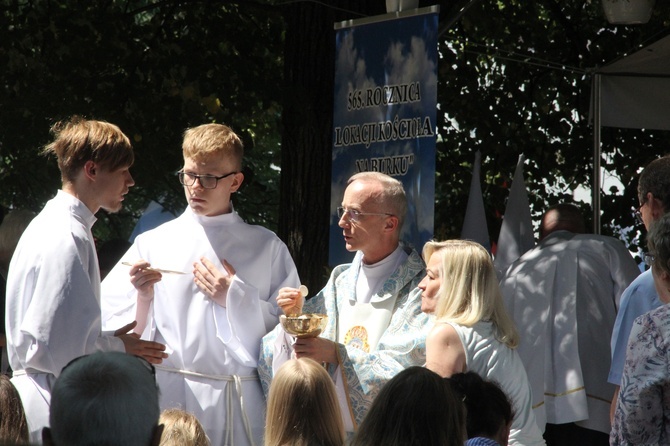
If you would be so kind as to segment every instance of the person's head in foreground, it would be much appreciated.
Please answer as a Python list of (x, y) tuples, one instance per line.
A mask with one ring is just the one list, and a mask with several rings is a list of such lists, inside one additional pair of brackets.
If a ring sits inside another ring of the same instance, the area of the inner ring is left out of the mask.
[(335, 386), (330, 376), (323, 366), (307, 358), (289, 360), (281, 366), (271, 382), (268, 398), (265, 437), (265, 446), (308, 446), (312, 445), (329, 446), (343, 446), (345, 438), (342, 416), (339, 407)]
[(184, 187), (185, 195), (191, 210), (198, 215), (211, 217), (228, 213), (232, 210), (230, 203), (231, 195), (238, 191), (244, 179), (242, 171), (242, 164), (244, 151), (241, 139), (227, 126), (220, 124), (204, 124), (185, 131), (182, 145), (184, 162), (184, 166), (178, 173), (179, 180)]
[(651, 267), (654, 284), (660, 299), (664, 303), (670, 303), (670, 213), (666, 213), (651, 225), (647, 238), (647, 247), (648, 253), (645, 260)]
[(45, 444), (59, 446), (117, 445), (130, 446), (148, 446), (157, 444), (160, 438), (158, 393), (153, 366), (141, 358), (118, 352), (97, 352), (74, 360), (65, 367), (55, 382), (51, 395), (50, 428), (44, 428), (43, 439)]
[(422, 290), (422, 312), (434, 314), (439, 319), (447, 320), (465, 326), (471, 326), (480, 321), (485, 320), (493, 322), (497, 329), (497, 339), (513, 348), (518, 344), (518, 334), (513, 322), (505, 309), (493, 263), (489, 254), (484, 247), (475, 242), (464, 240), (448, 240), (443, 242), (429, 241), (424, 245), (423, 252), (427, 274), (419, 285)]
[(0, 444), (27, 444), (29, 440), (29, 432), (26, 418), (20, 395), (8, 377), (4, 375), (0, 375)]
[(488, 438), (496, 441), (501, 446), (507, 446), (509, 434), (514, 415), (511, 402), (499, 385), (492, 381), (485, 380), (475, 372), (453, 374), (448, 380), (456, 392), (461, 395), (466, 409), (466, 417), (467, 435), (469, 439), (479, 437)]
[(163, 430), (159, 446), (209, 446), (210, 442), (203, 427), (197, 418), (191, 413), (178, 409), (167, 409), (160, 413), (159, 423), (163, 426)]
[(353, 446), (462, 446), (466, 439), (465, 424), (465, 415), (463, 406), (448, 382), (435, 373), (423, 367), (414, 366), (404, 370), (387, 382), (378, 394), (354, 437)]

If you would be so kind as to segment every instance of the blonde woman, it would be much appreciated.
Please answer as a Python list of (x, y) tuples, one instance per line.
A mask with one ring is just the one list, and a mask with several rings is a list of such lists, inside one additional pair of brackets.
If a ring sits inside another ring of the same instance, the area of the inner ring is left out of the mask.
[(423, 256), (427, 266), (427, 275), (418, 286), (422, 291), (422, 312), (436, 315), (436, 322), (426, 341), (426, 367), (444, 377), (468, 371), (472, 371), (487, 379), (496, 381), (512, 400), (515, 414), (509, 437), (509, 445), (544, 445), (545, 443), (531, 407), (531, 390), (524, 367), (515, 349), (518, 343), (518, 334), (513, 322), (505, 310), (492, 260), (486, 249), (474, 242), (459, 240), (441, 242), (430, 241), (424, 245)]
[(343, 446), (345, 438), (342, 418), (333, 381), (323, 366), (308, 358), (288, 360), (280, 368), (271, 382), (268, 399), (265, 438), (264, 446), (307, 446), (311, 445), (328, 446)]
[(203, 427), (197, 418), (193, 414), (180, 409), (167, 409), (162, 412), (158, 422), (164, 426), (159, 446), (210, 446), (210, 442)]
[(0, 444), (29, 444), (29, 434), (27, 421), (23, 406), (18, 392), (7, 376), (0, 374)]

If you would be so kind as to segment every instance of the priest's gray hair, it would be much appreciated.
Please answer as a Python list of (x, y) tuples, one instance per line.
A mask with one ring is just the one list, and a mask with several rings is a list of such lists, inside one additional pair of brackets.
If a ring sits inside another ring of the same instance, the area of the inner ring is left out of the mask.
[(652, 224), (647, 236), (647, 248), (650, 254), (654, 256), (654, 261), (653, 263), (663, 271), (670, 274), (670, 213), (666, 213), (659, 219)]
[(378, 172), (360, 172), (350, 177), (347, 183), (349, 185), (356, 181), (367, 182), (376, 182), (382, 186), (382, 191), (380, 195), (380, 200), (383, 207), (382, 211), (390, 213), (396, 216), (399, 220), (398, 230), (401, 230), (407, 211), (407, 200), (406, 193), (402, 184), (400, 181), (388, 175)]

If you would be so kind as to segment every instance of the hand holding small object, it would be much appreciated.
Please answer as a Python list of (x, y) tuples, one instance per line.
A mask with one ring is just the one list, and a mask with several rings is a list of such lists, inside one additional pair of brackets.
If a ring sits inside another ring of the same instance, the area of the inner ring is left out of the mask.
[(131, 266), (129, 273), (131, 282), (138, 293), (138, 299), (142, 301), (151, 301), (154, 297), (154, 285), (162, 279), (162, 274), (158, 270), (151, 268), (150, 263), (144, 260), (139, 260), (133, 264), (126, 262), (122, 262), (122, 264)]
[(299, 289), (288, 287), (281, 288), (276, 299), (278, 305), (285, 315), (293, 315), (302, 313), (302, 308), (305, 296), (306, 296), (308, 291), (306, 286), (302, 285)]

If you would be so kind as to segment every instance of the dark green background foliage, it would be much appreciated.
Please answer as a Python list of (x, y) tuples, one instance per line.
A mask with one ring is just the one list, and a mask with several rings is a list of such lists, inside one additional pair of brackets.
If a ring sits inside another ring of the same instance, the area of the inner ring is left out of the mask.
[[(226, 123), (243, 136), (247, 151), (247, 184), (235, 197), (235, 206), (246, 220), (276, 230), (289, 246), (305, 283), (317, 290), (325, 278), (329, 193), (334, 43), (333, 22), (384, 13), (384, 0), (286, 1), (18, 1), (0, 0), (0, 204), (6, 208), (28, 208), (38, 211), (60, 184), (55, 161), (39, 155), (40, 147), (49, 141), (50, 124), (75, 114), (116, 123), (130, 137), (136, 150), (136, 163), (132, 171), (137, 182), (119, 215), (102, 214), (94, 229), (99, 240), (127, 236), (150, 198), (179, 213), (186, 204), (174, 173), (181, 166), (180, 137), (186, 128), (208, 122)], [(670, 15), (669, 2), (658, 2), (648, 25), (629, 27), (608, 25), (598, 0), (549, 0), (441, 1), (436, 219), (436, 239), (459, 237), (465, 210), (475, 150), (481, 150), (484, 197), (492, 239), (496, 240), (517, 158), (522, 152), (528, 160), (525, 170), (534, 217), (538, 217), (547, 206), (570, 198), (579, 184), (590, 189), (594, 132), (588, 121), (592, 70), (665, 35)], [(631, 209), (636, 203), (634, 187), (639, 168), (668, 151), (668, 132), (603, 129), (604, 164), (621, 176), (625, 191), (605, 191), (602, 203), (603, 233), (619, 235), (618, 227), (633, 226)], [(474, 4), (456, 21), (457, 13), (468, 3)], [(592, 213), (588, 204), (582, 204), (586, 217)]]
[(278, 193), (278, 174), (269, 166), (279, 164), (280, 135), (278, 129), (280, 110), (277, 83), (268, 81), (281, 75), (282, 18), (258, 8), (239, 8), (235, 5), (199, 2), (173, 2), (65, 1), (3, 2), (0, 30), (0, 62), (1, 70), (0, 97), (1, 203), (5, 206), (39, 209), (59, 185), (59, 177), (55, 161), (37, 155), (41, 146), (50, 140), (48, 129), (54, 121), (78, 114), (115, 123), (131, 138), (136, 152), (136, 162), (132, 170), (136, 183), (123, 211), (116, 215), (104, 215), (94, 229), (100, 238), (129, 235), (135, 218), (151, 198), (181, 212), (185, 205), (182, 190), (174, 174), (182, 165), (181, 135), (187, 127), (213, 121), (228, 124), (244, 138), (247, 155), (247, 166), (255, 173), (239, 198), (239, 207), (252, 210), (245, 215), (247, 220), (276, 228)]
[[(548, 205), (571, 199), (573, 190), (580, 185), (590, 189), (593, 165), (593, 128), (589, 123), (591, 71), (665, 35), (670, 17), (667, 2), (658, 2), (650, 22), (642, 26), (615, 26), (607, 24), (599, 1), (493, 1), (483, 0), (468, 10), (459, 22), (443, 34), (446, 45), (441, 46), (439, 102), (444, 112), (458, 123), (458, 129), (446, 120), (439, 131), (443, 139), (438, 152), (438, 196), (436, 228), (448, 237), (458, 236), (467, 198), (468, 173), (476, 148), (482, 152), (482, 176), (486, 175), (484, 193), (491, 235), (495, 240), (518, 155), (523, 153), (528, 161), (525, 167), (526, 182), (534, 215), (537, 219)], [(633, 226), (631, 207), (636, 206), (635, 182), (638, 170), (652, 159), (668, 151), (668, 132), (657, 132), (603, 128), (603, 166), (618, 172), (626, 188), (622, 196), (611, 195), (614, 191), (605, 191), (602, 200), (602, 232), (619, 236), (617, 226)], [(592, 211), (589, 205), (582, 204), (585, 216), (591, 219)], [(453, 7), (446, 15), (453, 15)]]

